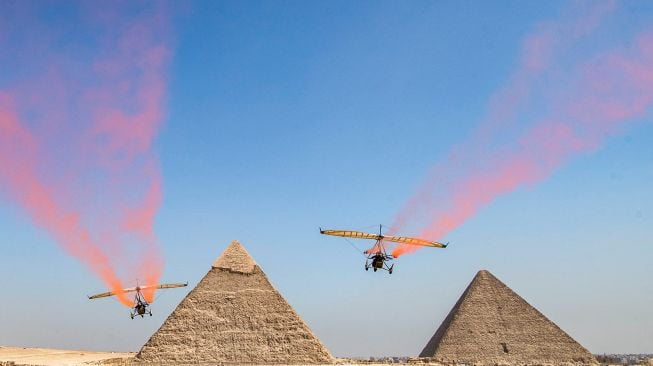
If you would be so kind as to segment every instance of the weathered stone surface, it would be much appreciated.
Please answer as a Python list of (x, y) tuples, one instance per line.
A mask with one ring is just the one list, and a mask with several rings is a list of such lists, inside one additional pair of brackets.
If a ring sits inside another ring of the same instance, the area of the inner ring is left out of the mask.
[(481, 365), (500, 365), (504, 364), (519, 365), (584, 363), (589, 364), (597, 363), (596, 359), (583, 347), (547, 318), (489, 272), (481, 269), (477, 274), (421, 353), (419, 357), (428, 357), (443, 363), (449, 363)]
[(209, 272), (188, 295), (142, 348), (136, 358), (137, 362), (156, 364), (324, 364), (333, 362), (332, 356), (292, 308), (271, 284), (261, 269), (238, 242), (233, 242), (215, 262)]

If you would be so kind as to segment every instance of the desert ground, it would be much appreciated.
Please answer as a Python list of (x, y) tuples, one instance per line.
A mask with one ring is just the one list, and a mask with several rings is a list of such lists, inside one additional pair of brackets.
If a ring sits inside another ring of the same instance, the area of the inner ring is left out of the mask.
[[(95, 365), (133, 365), (132, 360), (136, 353), (104, 352), (99, 352), (75, 350), (69, 350), (38, 348), (16, 347), (0, 347), (0, 366), (26, 366)], [(360, 365), (373, 366), (386, 365), (392, 363), (392, 360), (385, 363), (377, 362), (367, 362), (348, 359), (336, 359), (335, 364), (344, 366), (351, 365)], [(416, 362), (425, 365), (429, 363)]]
[[(74, 350), (51, 349), (43, 348), (13, 347), (4, 347), (0, 346), (0, 366), (45, 366), (98, 365), (133, 365), (132, 361), (136, 353), (122, 352), (101, 352)], [(391, 360), (386, 363), (374, 362), (364, 362), (347, 359), (335, 359), (336, 365), (359, 365), (363, 364), (367, 366), (384, 365), (391, 363)]]
[[(4, 347), (0, 346), (0, 366), (22, 366), (97, 365), (131, 366), (138, 365), (132, 361), (136, 353), (124, 352), (101, 352), (74, 350), (48, 349), (44, 348), (10, 347)], [(379, 366), (391, 364), (406, 364), (426, 366), (442, 366), (444, 365), (425, 358), (412, 358), (397, 360), (388, 359), (387, 361), (367, 361), (355, 359), (343, 358), (336, 358), (333, 364), (328, 364), (328, 366), (338, 365), (345, 366)], [(642, 365), (653, 366), (653, 358)], [(574, 364), (564, 364), (568, 366), (574, 366)]]
[(41, 366), (64, 365), (87, 365), (110, 364), (124, 364), (136, 354), (134, 353), (104, 352), (99, 352), (72, 350), (64, 350), (40, 348), (4, 347), (0, 347), (0, 366), (19, 365), (37, 365)]

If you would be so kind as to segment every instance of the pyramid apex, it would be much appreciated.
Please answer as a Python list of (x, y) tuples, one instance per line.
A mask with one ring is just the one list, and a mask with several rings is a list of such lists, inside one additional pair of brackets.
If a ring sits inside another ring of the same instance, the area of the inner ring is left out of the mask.
[(476, 274), (469, 286), (481, 286), (485, 285), (494, 286), (504, 286), (506, 285), (489, 271), (490, 270), (480, 269)]
[(233, 272), (244, 273), (248, 274), (253, 273), (256, 266), (256, 263), (242, 245), (237, 240), (231, 241), (231, 243), (213, 263), (212, 268), (227, 270)]
[(492, 274), (489, 270), (483, 269), (482, 269), (477, 272), (476, 276), (483, 276), (492, 275)]

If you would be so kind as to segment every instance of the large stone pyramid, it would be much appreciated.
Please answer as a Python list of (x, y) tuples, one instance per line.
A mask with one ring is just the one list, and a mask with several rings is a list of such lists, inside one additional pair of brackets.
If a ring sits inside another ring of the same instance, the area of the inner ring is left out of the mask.
[(261, 269), (238, 242), (234, 241), (214, 263), (210, 271), (184, 299), (158, 330), (141, 349), (136, 358), (136, 362), (154, 364), (323, 364), (333, 362), (332, 356), (275, 288), (271, 284)]
[(444, 363), (473, 364), (477, 365), (518, 364), (523, 365), (577, 363), (593, 364), (598, 361), (583, 347), (547, 318), (489, 272), (481, 269), (477, 274), (421, 353), (419, 357), (429, 357)]

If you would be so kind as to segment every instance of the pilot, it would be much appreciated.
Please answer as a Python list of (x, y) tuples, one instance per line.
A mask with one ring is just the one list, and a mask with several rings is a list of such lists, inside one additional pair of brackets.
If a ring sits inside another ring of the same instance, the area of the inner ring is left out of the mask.
[(379, 253), (378, 253), (373, 257), (373, 261), (372, 263), (373, 267), (377, 268), (381, 268), (383, 264), (383, 256)]

